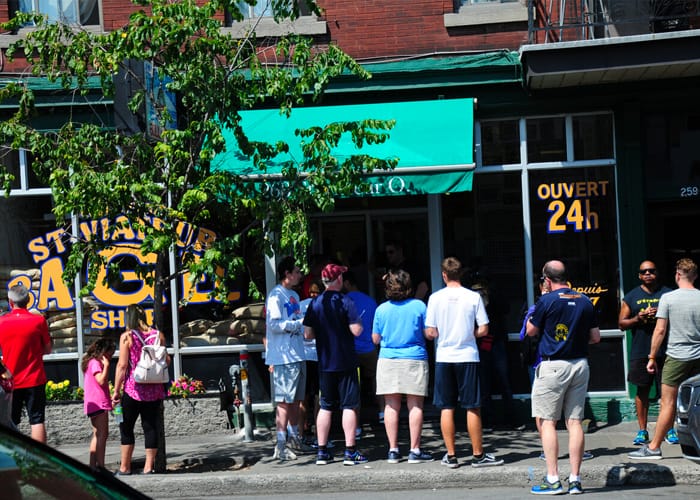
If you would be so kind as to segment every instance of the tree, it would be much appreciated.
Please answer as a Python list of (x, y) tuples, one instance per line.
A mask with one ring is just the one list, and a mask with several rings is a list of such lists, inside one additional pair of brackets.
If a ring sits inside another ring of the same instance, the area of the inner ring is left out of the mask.
[[(32, 127), (34, 94), (20, 82), (0, 88), (0, 100), (15, 98), (19, 106), (12, 118), (0, 124), (0, 143), (11, 149), (25, 148), (34, 155), (33, 168), (51, 187), (57, 224), (66, 227), (72, 214), (83, 220), (110, 218), (108, 233), (130, 229), (143, 233), (142, 252), (157, 254), (157, 262), (137, 266), (137, 273), (152, 281), (155, 291), (156, 326), (162, 325), (162, 300), (171, 275), (167, 268), (168, 253), (178, 242), (178, 228), (184, 223), (199, 227), (229, 221), (214, 241), (194, 241), (179, 254), (176, 273), (189, 272), (193, 280), (218, 276), (211, 293), (225, 302), (231, 280), (246, 273), (245, 245), (250, 245), (268, 255), (274, 251), (294, 254), (303, 263), (310, 240), (307, 213), (333, 210), (334, 197), (368, 189), (362, 175), (377, 169), (392, 169), (397, 162), (358, 155), (340, 161), (331, 154), (341, 137), (349, 135), (357, 146), (385, 141), (393, 122), (369, 119), (298, 130), (305, 157), (285, 162), (279, 182), (283, 189), (265, 189), (261, 184), (231, 172), (212, 169), (212, 159), (227, 148), (222, 131), (233, 130), (241, 152), (250, 157), (259, 173), (266, 173), (270, 161), (290, 148), (285, 142), (266, 143), (250, 141), (241, 125), (241, 111), (274, 106), (288, 116), (292, 107), (319, 100), (330, 80), (344, 73), (367, 79), (370, 75), (337, 46), (315, 47), (310, 39), (293, 35), (258, 41), (253, 30), (240, 40), (220, 30), (223, 11), (242, 21), (239, 0), (132, 0), (136, 6), (126, 26), (105, 34), (95, 34), (60, 22), (49, 23), (39, 15), (20, 14), (2, 27), (14, 31), (31, 20), (37, 27), (8, 50), (8, 57), (25, 56), (33, 75), (59, 82), (67, 92), (87, 93), (90, 79), (98, 78), (105, 96), (114, 96), (117, 73), (126, 74), (138, 90), (129, 100), (129, 109), (138, 114), (150, 103), (159, 134), (144, 130), (128, 133), (99, 125), (75, 122), (69, 115), (60, 130), (47, 132)], [(88, 280), (80, 293), (87, 294), (96, 286), (100, 269), (108, 266), (107, 280), (116, 285), (120, 279), (119, 262), (108, 262), (103, 252), (110, 247), (110, 239), (72, 237), (64, 277), (69, 282), (79, 271), (88, 269)], [(299, 0), (270, 0), (275, 21), (299, 17)], [(148, 85), (148, 72), (135, 72), (133, 61), (148, 63), (165, 86)], [(157, 99), (163, 88), (178, 97), (177, 116)], [(0, 181), (8, 191), (12, 176), (0, 164)], [(305, 0), (309, 9), (320, 15), (314, 0)], [(176, 117), (177, 127), (167, 127)]]

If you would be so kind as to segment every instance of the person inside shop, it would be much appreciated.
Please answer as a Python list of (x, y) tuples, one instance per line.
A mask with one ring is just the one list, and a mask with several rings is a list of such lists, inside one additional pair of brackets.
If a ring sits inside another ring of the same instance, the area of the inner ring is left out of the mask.
[(391, 240), (385, 244), (385, 252), (387, 263), (387, 271), (393, 271), (404, 270), (409, 273), (414, 284), (414, 298), (427, 302), (428, 297), (430, 293), (430, 288), (424, 271), (404, 254), (404, 246), (399, 240)]

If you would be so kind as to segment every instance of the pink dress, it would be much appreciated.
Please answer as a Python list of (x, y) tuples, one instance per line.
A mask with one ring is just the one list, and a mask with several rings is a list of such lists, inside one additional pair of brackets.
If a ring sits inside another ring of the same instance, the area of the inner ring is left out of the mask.
[[(134, 382), (133, 371), (140, 357), (142, 342), (133, 330), (130, 332), (132, 343), (129, 354), (129, 366), (124, 388), (125, 393), (129, 395), (132, 399), (139, 401), (153, 401), (165, 399), (166, 395), (166, 390), (163, 384), (143, 384)], [(145, 340), (146, 344), (153, 344), (159, 333), (156, 329), (152, 329), (147, 332), (137, 332)]]
[(102, 386), (96, 381), (96, 375), (102, 372), (103, 368), (102, 362), (94, 358), (89, 360), (84, 379), (84, 411), (87, 416), (99, 410), (112, 410), (112, 406), (109, 391), (109, 383), (107, 379)]

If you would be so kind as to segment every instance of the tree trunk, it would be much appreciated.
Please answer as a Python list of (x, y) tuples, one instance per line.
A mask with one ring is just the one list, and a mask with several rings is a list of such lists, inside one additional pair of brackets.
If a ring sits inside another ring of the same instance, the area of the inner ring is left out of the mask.
[(166, 453), (166, 445), (164, 423), (164, 402), (161, 400), (159, 408), (158, 444), (158, 447), (154, 466), (156, 473), (165, 473), (167, 468)]
[[(155, 273), (154, 296), (154, 327), (162, 332), (165, 325), (163, 307), (163, 298), (166, 287), (163, 277), (168, 275), (167, 271), (168, 255), (160, 252), (157, 257)], [(158, 440), (158, 447), (155, 462), (155, 471), (158, 473), (165, 473), (167, 468), (164, 412), (164, 404), (161, 400), (159, 411)], [(171, 297), (171, 301), (178, 299)], [(166, 341), (169, 338), (166, 332)]]

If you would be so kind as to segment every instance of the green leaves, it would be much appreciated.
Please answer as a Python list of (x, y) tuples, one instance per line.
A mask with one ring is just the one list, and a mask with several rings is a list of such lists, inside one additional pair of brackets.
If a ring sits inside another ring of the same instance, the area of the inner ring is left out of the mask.
[[(211, 160), (231, 146), (252, 157), (260, 173), (265, 173), (268, 163), (290, 147), (282, 141), (264, 143), (249, 141), (240, 124), (240, 112), (257, 107), (278, 107), (282, 113), (319, 99), (329, 82), (337, 76), (352, 74), (361, 79), (371, 76), (333, 43), (318, 49), (310, 39), (293, 35), (258, 41), (253, 33), (239, 40), (221, 29), (221, 10), (228, 9), (234, 19), (242, 20), (238, 0), (194, 1), (138, 0), (127, 24), (109, 33), (92, 32), (35, 17), (36, 28), (7, 51), (9, 57), (26, 57), (33, 74), (59, 83), (66, 92), (85, 93), (90, 90), (90, 76), (98, 76), (105, 97), (113, 97), (115, 85), (125, 85), (112, 77), (122, 69), (133, 91), (127, 106), (148, 128), (131, 135), (110, 127), (111, 117), (97, 116), (89, 122), (76, 120), (69, 110), (64, 126), (52, 133), (35, 129), (31, 121), (36, 95), (20, 80), (0, 88), (0, 101), (14, 99), (19, 105), (13, 117), (0, 124), (0, 140), (15, 149), (26, 148), (33, 154), (32, 168), (50, 184), (54, 199), (54, 212), (60, 226), (74, 213), (82, 220), (121, 217), (143, 234), (142, 251), (164, 255), (178, 243), (177, 225), (185, 223), (218, 231), (217, 239), (195, 255), (195, 248), (184, 248), (177, 273), (189, 268), (194, 280), (218, 275), (214, 294), (222, 298), (236, 278), (261, 275), (253, 269), (263, 253), (294, 253), (302, 263), (310, 244), (308, 213), (333, 210), (335, 198), (366, 190), (362, 175), (375, 169), (392, 169), (396, 163), (360, 155), (340, 161), (330, 153), (345, 134), (358, 146), (385, 141), (393, 123), (370, 119), (299, 130), (304, 156), (286, 164), (279, 179), (268, 182), (266, 188), (239, 175), (211, 170)], [(96, 285), (97, 269), (106, 263), (101, 251), (110, 246), (110, 240), (80, 239), (73, 242), (64, 277), (71, 279), (78, 271), (90, 270), (85, 292)], [(300, 15), (301, 1), (316, 15), (321, 11), (312, 0), (271, 0), (274, 20), (295, 19)], [(135, 69), (133, 61), (146, 61), (156, 67), (162, 86), (155, 86)], [(177, 118), (177, 129), (154, 133), (153, 123), (161, 126)], [(0, 183), (6, 191), (13, 177), (0, 165)], [(223, 128), (233, 129), (238, 145), (227, 144), (223, 138)], [(165, 103), (166, 91), (176, 96), (176, 117)], [(22, 16), (3, 25), (4, 30), (16, 27), (32, 16)], [(255, 295), (265, 286), (262, 280), (245, 288)], [(119, 263), (112, 262), (108, 281), (118, 274)], [(136, 270), (140, 273), (154, 269), (150, 263)], [(168, 282), (169, 276), (157, 275), (156, 283)], [(155, 217), (163, 223), (148, 224)]]

